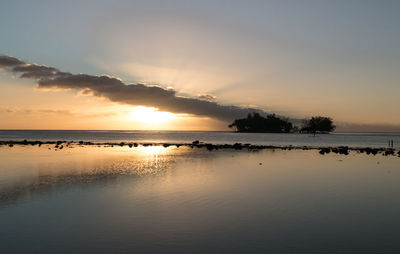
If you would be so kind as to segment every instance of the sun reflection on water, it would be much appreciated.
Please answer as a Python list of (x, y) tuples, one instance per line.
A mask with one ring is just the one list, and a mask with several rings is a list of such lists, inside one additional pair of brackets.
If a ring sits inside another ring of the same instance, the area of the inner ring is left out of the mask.
[[(26, 147), (17, 147), (4, 152), (1, 157), (6, 158), (4, 167), (14, 166), (22, 152), (25, 156), (25, 167), (21, 167), (17, 170), (11, 170), (4, 172), (0, 171), (0, 178), (4, 184), (0, 185), (0, 203), (7, 203), (41, 193), (49, 192), (55, 187), (63, 187), (80, 184), (86, 185), (90, 183), (111, 183), (116, 182), (122, 177), (134, 177), (148, 175), (163, 175), (168, 170), (174, 167), (177, 155), (185, 153), (185, 149), (178, 149), (174, 147), (152, 146), (126, 147), (77, 147), (56, 151), (49, 146), (44, 145), (40, 148)], [(12, 174), (6, 172), (14, 172)]]

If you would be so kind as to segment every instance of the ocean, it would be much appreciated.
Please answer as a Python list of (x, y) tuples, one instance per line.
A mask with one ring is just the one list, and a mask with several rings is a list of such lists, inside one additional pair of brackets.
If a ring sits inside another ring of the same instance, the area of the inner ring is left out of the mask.
[(9, 140), (18, 141), (25, 140), (34, 141), (55, 141), (60, 140), (80, 142), (78, 141), (105, 142), (140, 142), (163, 143), (190, 143), (195, 140), (208, 143), (217, 144), (252, 143), (251, 144), (286, 146), (290, 145), (297, 146), (338, 146), (361, 147), (369, 147), (384, 148), (389, 147), (389, 140), (393, 140), (393, 148), (400, 148), (400, 133), (340, 133), (309, 135), (311, 134), (286, 134), (264, 133), (246, 133), (224, 132), (205, 132), (197, 131), (193, 132), (185, 131), (93, 131), (71, 130), (0, 130), (0, 140)]
[[(323, 155), (316, 150), (283, 150), (279, 149), (247, 150), (222, 149), (210, 151), (205, 148), (196, 148), (158, 145), (133, 147), (125, 146), (81, 145), (74, 143), (61, 149), (53, 144), (0, 146), (0, 253), (251, 253), (400, 253), (400, 223), (400, 156), (365, 155), (351, 149), (348, 155), (331, 153)], [(174, 142), (190, 142), (197, 140), (213, 143), (230, 143), (234, 142), (285, 145), (336, 145), (386, 147), (387, 140), (393, 139), (395, 146), (399, 141), (399, 134), (336, 134), (311, 136), (295, 134), (247, 134), (223, 132), (51, 131), (0, 131), (1, 140), (43, 140)]]

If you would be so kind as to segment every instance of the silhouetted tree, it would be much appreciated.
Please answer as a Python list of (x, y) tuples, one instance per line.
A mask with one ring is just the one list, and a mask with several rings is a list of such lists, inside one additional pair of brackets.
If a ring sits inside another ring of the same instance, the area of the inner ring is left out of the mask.
[(254, 113), (252, 114), (248, 114), (247, 118), (240, 119), (236, 119), (233, 123), (228, 126), (231, 128), (236, 128), (238, 132), (271, 132), (275, 133), (290, 132), (292, 129), (293, 124), (286, 120), (278, 118), (275, 114), (267, 115), (265, 118), (258, 113)]
[(310, 119), (306, 119), (303, 126), (301, 130), (303, 132), (312, 133), (315, 135), (317, 132), (322, 133), (328, 133), (334, 131), (335, 127), (337, 126), (333, 125), (333, 121), (330, 117), (315, 116)]

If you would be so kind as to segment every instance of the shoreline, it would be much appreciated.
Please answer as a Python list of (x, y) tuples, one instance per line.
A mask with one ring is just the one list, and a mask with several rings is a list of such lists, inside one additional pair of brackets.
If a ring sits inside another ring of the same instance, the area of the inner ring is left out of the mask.
[(296, 146), (290, 145), (286, 146), (268, 145), (256, 145), (248, 143), (220, 144), (204, 143), (197, 140), (190, 143), (145, 142), (104, 142), (78, 141), (63, 141), (59, 140), (55, 141), (31, 141), (25, 140), (21, 141), (15, 140), (9, 140), (7, 141), (0, 141), (0, 146), (7, 146), (11, 148), (15, 145), (27, 146), (27, 145), (40, 147), (42, 145), (54, 145), (54, 149), (59, 150), (65, 148), (69, 148), (73, 145), (82, 146), (95, 146), (112, 147), (117, 146), (122, 147), (126, 146), (131, 148), (140, 146), (144, 147), (151, 146), (162, 146), (166, 148), (172, 146), (178, 147), (204, 148), (210, 151), (227, 149), (240, 150), (246, 149), (249, 151), (265, 150), (269, 149), (286, 150), (318, 150), (321, 155), (332, 153), (339, 154), (348, 155), (350, 151), (357, 152), (362, 154), (364, 153), (368, 155), (376, 155), (380, 154), (384, 156), (391, 156), (400, 157), (400, 149), (389, 148), (379, 147), (381, 148), (373, 147), (360, 147), (338, 146)]

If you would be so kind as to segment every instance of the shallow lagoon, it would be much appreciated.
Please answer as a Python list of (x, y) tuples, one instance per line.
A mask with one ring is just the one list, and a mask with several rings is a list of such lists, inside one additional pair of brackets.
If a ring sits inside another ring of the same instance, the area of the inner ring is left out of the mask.
[(0, 147), (0, 233), (1, 253), (31, 252), (44, 253), (116, 253), (241, 253), (245, 252), (274, 253), (398, 253), (400, 249), (400, 198), (400, 158), (358, 154), (352, 151), (349, 156), (335, 154), (321, 155), (315, 150), (278, 150), (244, 151), (226, 150), (210, 151), (199, 149), (154, 146), (133, 148), (125, 147), (113, 147), (77, 146), (56, 151), (50, 146), (44, 145), (40, 148), (30, 146)]

